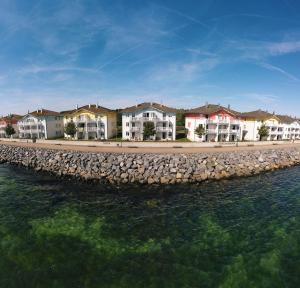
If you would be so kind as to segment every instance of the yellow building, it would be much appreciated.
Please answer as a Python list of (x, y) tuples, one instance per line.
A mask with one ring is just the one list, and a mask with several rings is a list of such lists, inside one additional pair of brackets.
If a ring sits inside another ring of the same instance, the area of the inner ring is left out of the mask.
[[(117, 132), (117, 112), (97, 105), (90, 104), (85, 106), (79, 107), (73, 110), (67, 111), (62, 112), (64, 116), (64, 123), (65, 127), (69, 122), (73, 122), (76, 126), (76, 130), (75, 139), (94, 140), (102, 140), (112, 138)], [(72, 136), (65, 134), (66, 139)]]
[(281, 120), (275, 115), (262, 110), (252, 111), (253, 112), (242, 113), (241, 116), (243, 120), (242, 134), (242, 139), (248, 141), (256, 141), (260, 140), (259, 130), (262, 125), (266, 126), (269, 132), (268, 136), (263, 138), (262, 140), (270, 141), (279, 140), (283, 140), (284, 130), (283, 124), (279, 121)]

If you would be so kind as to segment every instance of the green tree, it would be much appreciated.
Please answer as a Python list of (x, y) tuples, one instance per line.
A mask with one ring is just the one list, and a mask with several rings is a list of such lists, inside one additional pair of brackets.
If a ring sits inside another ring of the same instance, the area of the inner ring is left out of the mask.
[(156, 131), (155, 130), (154, 123), (152, 122), (145, 122), (144, 125), (143, 137), (145, 141), (146, 140), (150, 138), (148, 137), (155, 135)]
[(75, 134), (76, 134), (77, 130), (76, 126), (74, 122), (70, 122), (66, 124), (65, 127), (65, 133), (73, 138), (74, 138)]
[(205, 135), (206, 132), (204, 126), (202, 124), (198, 124), (200, 125), (195, 129), (195, 134), (199, 137), (201, 138), (204, 134)]
[(5, 127), (5, 132), (8, 137), (10, 137), (15, 134), (16, 134), (16, 132), (12, 125), (11, 124), (7, 124), (6, 129)]
[(265, 124), (264, 124), (258, 129), (258, 133), (260, 137), (260, 141), (262, 141), (263, 138), (267, 138), (269, 135), (269, 131)]

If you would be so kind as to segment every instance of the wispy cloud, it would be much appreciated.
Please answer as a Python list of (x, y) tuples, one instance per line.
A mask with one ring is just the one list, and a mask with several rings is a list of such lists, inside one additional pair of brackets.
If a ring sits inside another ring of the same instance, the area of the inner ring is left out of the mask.
[(271, 105), (278, 102), (279, 100), (279, 98), (275, 95), (270, 94), (256, 93), (246, 93), (241, 96), (243, 96), (250, 99), (258, 101), (263, 104)]
[(300, 41), (290, 41), (286, 42), (282, 41), (284, 42), (271, 43), (267, 45), (267, 49), (269, 50), (270, 54), (276, 56), (276, 55), (280, 55), (298, 52), (300, 51)]
[(25, 75), (26, 74), (35, 74), (44, 73), (63, 72), (67, 71), (72, 72), (93, 73), (98, 73), (100, 72), (96, 69), (82, 67), (62, 66), (45, 66), (31, 65), (31, 66), (20, 68), (17, 72), (17, 73)]
[(279, 67), (272, 65), (268, 63), (263, 62), (258, 64), (260, 65), (260, 66), (267, 69), (271, 71), (279, 72), (281, 74), (285, 76), (291, 80), (298, 82), (300, 81), (299, 78), (298, 78), (290, 73)]
[(171, 81), (175, 83), (181, 83), (186, 80), (187, 82), (192, 81), (202, 76), (205, 72), (209, 72), (218, 66), (220, 62), (217, 58), (206, 58), (208, 59), (201, 60), (191, 61), (172, 63), (166, 64), (151, 71), (150, 79), (156, 81)]

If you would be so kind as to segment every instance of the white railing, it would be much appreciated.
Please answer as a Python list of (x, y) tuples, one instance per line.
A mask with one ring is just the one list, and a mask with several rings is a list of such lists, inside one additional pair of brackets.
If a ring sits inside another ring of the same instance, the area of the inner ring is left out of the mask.
[(233, 129), (231, 129), (230, 132), (232, 134), (238, 134), (239, 132), (239, 130)]
[(225, 134), (229, 133), (229, 130), (227, 129), (220, 129), (218, 130), (219, 134)]
[(207, 122), (209, 124), (213, 124), (217, 125), (218, 124), (223, 125), (227, 125), (231, 124), (231, 121), (227, 119), (208, 119)]
[(96, 127), (87, 127), (87, 131), (90, 132), (97, 132), (98, 128)]
[(164, 117), (165, 118), (151, 117), (132, 117), (130, 120), (130, 121), (135, 122), (143, 121), (143, 122), (147, 121), (154, 122), (167, 122), (168, 120)]
[(141, 131), (141, 127), (131, 127), (130, 130), (131, 131), (135, 132), (140, 131)]
[(162, 127), (158, 126), (157, 128), (156, 126), (156, 131), (160, 132), (164, 132), (167, 131), (165, 132), (172, 131), (172, 128), (170, 127)]

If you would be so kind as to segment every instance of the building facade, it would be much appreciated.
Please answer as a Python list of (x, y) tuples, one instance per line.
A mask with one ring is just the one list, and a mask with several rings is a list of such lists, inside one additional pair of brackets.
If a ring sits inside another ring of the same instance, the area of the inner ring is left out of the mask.
[[(62, 112), (64, 116), (64, 128), (68, 123), (72, 122), (76, 125), (76, 130), (75, 139), (80, 140), (103, 140), (111, 138), (117, 134), (117, 114), (115, 111), (96, 105), (89, 104), (85, 106), (80, 107), (73, 110)], [(72, 136), (65, 134), (66, 139)]]
[[(124, 109), (121, 111), (122, 115), (122, 136), (123, 140), (139, 141), (146, 140), (176, 141), (176, 114), (177, 110), (157, 103), (141, 103), (141, 104)], [(146, 123), (152, 123), (154, 130), (154, 134), (147, 139), (145, 139), (144, 130), (147, 125)]]
[(7, 126), (10, 125), (14, 128), (15, 132), (15, 134), (10, 137), (13, 138), (18, 138), (19, 134), (17, 122), (19, 122), (17, 121), (23, 117), (19, 115), (11, 114), (13, 115), (9, 115), (0, 119), (0, 138), (8, 138), (8, 136), (5, 131)]
[(20, 119), (17, 124), (19, 133), (19, 138), (28, 139), (53, 139), (63, 137), (63, 133), (64, 129), (63, 124), (63, 117), (60, 113), (43, 109), (41, 109), (36, 111), (29, 113)]
[[(242, 133), (242, 141), (258, 141), (260, 140), (269, 141), (284, 140), (284, 126), (281, 122), (279, 118), (274, 114), (269, 113), (265, 111), (259, 110), (245, 113), (241, 114), (243, 120)], [(269, 134), (268, 136), (261, 139), (259, 132), (260, 128), (264, 125), (267, 127)]]
[(283, 140), (296, 140), (300, 139), (300, 122), (298, 119), (285, 115), (277, 115), (277, 116), (280, 120), (280, 121), (283, 126), (284, 133), (283, 136)]
[[(230, 109), (230, 107), (226, 108), (219, 105), (205, 104), (207, 105), (192, 109), (185, 113), (185, 127), (187, 131), (187, 137), (190, 141), (203, 142), (235, 142), (241, 140), (241, 118), (239, 113)], [(199, 135), (196, 131), (198, 127), (202, 127), (203, 134)]]

